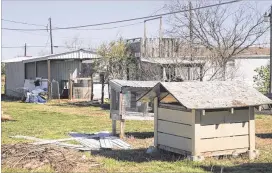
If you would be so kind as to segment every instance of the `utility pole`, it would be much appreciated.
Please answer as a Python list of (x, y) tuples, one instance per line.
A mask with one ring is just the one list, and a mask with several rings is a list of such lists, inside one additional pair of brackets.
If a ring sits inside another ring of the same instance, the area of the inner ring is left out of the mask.
[(49, 19), (49, 24), (50, 36), (51, 50), (51, 54), (53, 54), (53, 45), (52, 34), (52, 30), (51, 17)]
[[(190, 0), (189, 3), (189, 30), (190, 44), (189, 42), (190, 46), (189, 44), (190, 48), (190, 59), (192, 62), (192, 41), (193, 43), (192, 38), (192, 34), (193, 36), (192, 29), (192, 5)], [(191, 71), (190, 66), (189, 64), (188, 71), (188, 80), (192, 79), (191, 78)]]
[(27, 47), (25, 42), (24, 49), (24, 54), (25, 58), (27, 55), (26, 50), (27, 52)]

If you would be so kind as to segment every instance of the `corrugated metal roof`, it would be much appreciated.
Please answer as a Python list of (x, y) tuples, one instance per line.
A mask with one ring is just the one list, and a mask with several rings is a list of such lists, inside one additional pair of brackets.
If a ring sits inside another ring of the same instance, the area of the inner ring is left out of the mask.
[(98, 54), (96, 52), (80, 49), (78, 50), (61, 53), (52, 54), (48, 55), (41, 56), (27, 57), (21, 57), (9, 59), (1, 62), (7, 62), (5, 63), (12, 62), (18, 62), (22, 61), (25, 63), (38, 61), (49, 60), (54, 60), (61, 59), (59, 60), (66, 59), (88, 59), (99, 58)]
[(141, 58), (142, 63), (143, 62), (147, 62), (157, 64), (178, 64), (176, 63), (185, 64), (203, 64), (206, 62), (202, 60), (194, 60), (192, 61), (186, 60), (183, 58)]
[(196, 82), (162, 82), (158, 84), (150, 91), (141, 98), (143, 101), (148, 95), (154, 97), (153, 93), (157, 92), (153, 90), (157, 90), (161, 87), (157, 87), (157, 85), (163, 86), (172, 96), (176, 98), (176, 100), (186, 107), (190, 109), (204, 109), (227, 108), (242, 107), (262, 105), (267, 104), (272, 104), (271, 100), (253, 88), (243, 82), (239, 81), (218, 81), (200, 82), (194, 81)]
[(159, 81), (137, 81), (123, 80), (113, 79), (115, 80), (110, 80), (110, 84), (112, 83), (119, 86), (120, 88), (125, 87), (140, 88), (151, 88), (155, 86)]

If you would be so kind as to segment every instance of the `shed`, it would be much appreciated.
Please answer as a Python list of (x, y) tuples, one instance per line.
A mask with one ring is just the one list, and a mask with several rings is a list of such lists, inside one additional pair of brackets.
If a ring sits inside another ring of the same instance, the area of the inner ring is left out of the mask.
[[(24, 86), (24, 82), (26, 79), (33, 80), (37, 78), (41, 78), (46, 79), (51, 82), (53, 79), (59, 83), (59, 87), (60, 91), (61, 91), (71, 77), (74, 78), (80, 77), (79, 76), (82, 71), (82, 65), (83, 67), (82, 61), (87, 60), (99, 58), (95, 52), (81, 49), (77, 50), (65, 52), (47, 55), (31, 57), (21, 57), (13, 58), (2, 61), (2, 62), (6, 63), (6, 95), (13, 96), (17, 96), (21, 93), (16, 93), (16, 89)], [(72, 76), (69, 75), (72, 74)]]
[(228, 155), (245, 153), (249, 153), (249, 159), (255, 158), (258, 153), (255, 148), (255, 124), (254, 107), (262, 105), (272, 104), (272, 101), (253, 88), (242, 82), (236, 81), (213, 81), (209, 82), (179, 82), (159, 83), (138, 100), (143, 101), (154, 100), (154, 145), (161, 149), (190, 156), (191, 160), (199, 160), (205, 157), (220, 155)]
[[(134, 81), (120, 80), (114, 79), (116, 80), (111, 80), (109, 81), (110, 89), (110, 116), (112, 120), (112, 130), (115, 135), (116, 133), (116, 120), (119, 120), (121, 123), (121, 130), (120, 135), (123, 136), (124, 134), (124, 126), (125, 120), (154, 120), (153, 106), (148, 103), (141, 103), (136, 100), (153, 87), (154, 87), (157, 82), (158, 84), (158, 81)], [(149, 108), (150, 105), (151, 111)]]

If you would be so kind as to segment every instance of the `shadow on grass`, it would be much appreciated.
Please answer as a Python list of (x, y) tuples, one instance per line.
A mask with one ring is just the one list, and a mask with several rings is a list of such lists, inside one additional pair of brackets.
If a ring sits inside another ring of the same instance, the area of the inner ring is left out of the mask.
[(265, 139), (270, 138), (272, 139), (272, 133), (260, 133), (255, 135), (257, 136), (257, 137)]
[(199, 166), (202, 168), (206, 171), (215, 173), (220, 172), (224, 173), (229, 172), (246, 173), (253, 172), (251, 173), (260, 172), (272, 172), (272, 163), (247, 163), (245, 164), (238, 165), (236, 166), (224, 167), (219, 165), (211, 166)]
[(151, 154), (148, 154), (146, 153), (147, 149), (145, 148), (139, 148), (141, 149), (137, 149), (119, 150), (106, 150), (92, 151), (91, 154), (97, 156), (102, 156), (108, 158), (114, 159), (120, 161), (124, 161), (135, 162), (139, 163), (153, 161), (165, 161), (169, 162), (181, 160), (185, 159), (185, 156), (181, 156), (181, 155), (164, 151), (160, 150), (161, 151), (157, 151)]
[(68, 102), (56, 104), (51, 105), (54, 106), (67, 107), (71, 106), (80, 107), (91, 107), (89, 106), (95, 107), (99, 107), (105, 110), (109, 110), (110, 108), (110, 104), (106, 104), (94, 103), (86, 101), (79, 101), (77, 102)]
[(129, 137), (129, 136), (133, 136), (135, 138), (140, 139), (153, 138), (154, 136), (154, 132), (128, 132), (124, 134)]

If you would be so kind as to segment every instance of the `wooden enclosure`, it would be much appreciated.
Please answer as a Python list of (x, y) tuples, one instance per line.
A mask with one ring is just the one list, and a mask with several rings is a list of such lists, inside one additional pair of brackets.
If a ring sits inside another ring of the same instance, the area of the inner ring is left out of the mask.
[[(139, 99), (143, 101), (150, 99), (154, 99), (154, 144), (157, 148), (189, 156), (193, 160), (201, 160), (205, 157), (224, 155), (234, 155), (248, 152), (250, 160), (254, 158), (259, 154), (255, 147), (255, 129), (254, 106), (258, 106), (262, 104), (271, 104), (270, 100), (254, 89), (249, 88), (245, 88), (241, 85), (233, 83), (234, 87), (236, 87), (237, 95), (230, 96), (233, 98), (228, 98), (228, 90), (234, 90), (225, 81), (220, 83), (208, 82), (201, 82), (159, 83), (151, 90)], [(215, 91), (205, 91), (208, 93), (199, 93), (198, 87), (211, 87), (211, 85), (221, 90), (221, 94), (214, 95), (210, 94), (211, 99), (205, 104), (205, 94)], [(243, 103), (233, 102), (243, 95), (244, 91), (252, 92), (247, 94), (249, 99), (253, 94), (256, 98), (257, 102), (253, 103), (244, 99)], [(196, 99), (190, 100), (187, 96), (181, 99), (179, 95), (184, 95), (190, 93), (191, 97)], [(196, 87), (186, 88), (190, 84), (199, 86)], [(233, 99), (230, 103), (227, 99)], [(226, 107), (216, 105), (222, 104)], [(221, 88), (216, 86), (220, 84)], [(222, 93), (226, 98), (222, 97)]]
[(113, 133), (116, 134), (116, 122), (117, 120), (121, 122), (120, 136), (124, 136), (125, 119), (126, 120), (153, 120), (154, 118), (153, 107), (150, 103), (147, 102), (143, 103), (136, 100), (140, 97), (155, 85), (158, 82), (152, 81), (136, 81), (116, 80), (112, 80), (109, 82), (110, 86), (110, 117), (113, 121), (112, 128)]

